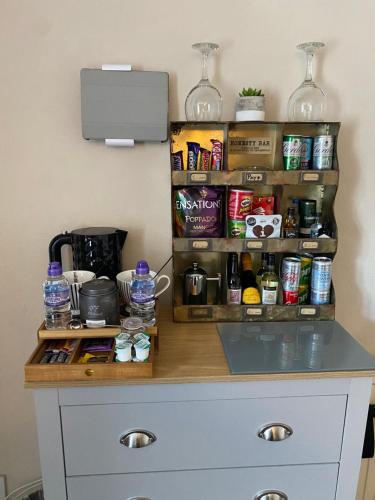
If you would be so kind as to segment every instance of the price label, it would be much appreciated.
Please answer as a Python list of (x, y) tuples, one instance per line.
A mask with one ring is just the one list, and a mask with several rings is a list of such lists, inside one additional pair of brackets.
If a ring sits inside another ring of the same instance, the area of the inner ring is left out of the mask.
[(209, 250), (211, 247), (211, 242), (208, 240), (191, 240), (190, 243), (190, 250), (201, 250), (199, 251), (205, 250)]
[(244, 250), (264, 250), (266, 246), (266, 241), (262, 240), (246, 240), (244, 243)]
[(321, 184), (322, 182), (322, 174), (318, 172), (301, 172), (300, 182), (303, 184)]
[(266, 173), (264, 172), (243, 172), (243, 175), (242, 184), (261, 184), (266, 183)]
[(198, 320), (207, 319), (211, 319), (213, 315), (212, 308), (213, 307), (189, 307), (188, 311), (188, 315), (189, 319), (200, 319)]
[(307, 307), (301, 307), (299, 313), (300, 316), (314, 316), (314, 317), (318, 316), (319, 310), (318, 312), (318, 308), (309, 306)]
[(249, 318), (258, 318), (264, 315), (264, 309), (261, 307), (253, 307), (245, 306), (243, 310), (243, 315), (244, 319)]
[(300, 248), (303, 250), (315, 250), (319, 249), (319, 242), (317, 241), (302, 241), (300, 245)]
[(208, 172), (198, 172), (200, 173), (193, 172), (189, 172), (188, 175), (188, 182), (193, 183), (200, 183), (209, 184), (210, 182), (210, 173)]

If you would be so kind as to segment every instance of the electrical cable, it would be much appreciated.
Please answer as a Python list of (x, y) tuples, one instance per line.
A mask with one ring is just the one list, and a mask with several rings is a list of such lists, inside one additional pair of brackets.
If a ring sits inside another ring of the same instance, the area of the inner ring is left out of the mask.
[(5, 500), (9, 500), (11, 496), (12, 496), (16, 493), (26, 489), (33, 486), (37, 486), (38, 484), (42, 485), (42, 480), (40, 477), (40, 479), (27, 483), (17, 488), (8, 494), (5, 498)]

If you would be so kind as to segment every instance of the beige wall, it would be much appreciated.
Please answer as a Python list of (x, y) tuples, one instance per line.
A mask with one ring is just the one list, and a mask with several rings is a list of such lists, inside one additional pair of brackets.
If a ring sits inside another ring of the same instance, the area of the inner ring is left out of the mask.
[(3, 324), (0, 337), (0, 474), (7, 474), (10, 486), (14, 487), (38, 476), (39, 468), (34, 414), (31, 392), (23, 389), (23, 363), (35, 344), (35, 331), (42, 318), (41, 284), (46, 270), (48, 242), (52, 236), (63, 230), (92, 225), (111, 225), (129, 229), (124, 255), (124, 267), (133, 266), (138, 256), (147, 258), (155, 269), (171, 252), (168, 145), (141, 145), (132, 150), (111, 149), (81, 139), (79, 70), (83, 67), (98, 67), (103, 63), (133, 63), (137, 68), (170, 72), (171, 119), (184, 119), (183, 106), (185, 96), (199, 77), (199, 58), (190, 48), (193, 42), (209, 40), (221, 44), (220, 54), (211, 70), (224, 98), (224, 119), (232, 119), (235, 96), (239, 88), (249, 85), (261, 86), (267, 94), (267, 119), (285, 119), (286, 99), (303, 77), (303, 57), (293, 48), (300, 41), (323, 40), (328, 46), (319, 56), (318, 80), (330, 95), (329, 119), (344, 121), (340, 141), (341, 179), (336, 211), (340, 232), (339, 250), (335, 263), (335, 277), (338, 302), (336, 317), (375, 353), (373, 323), (375, 319), (374, 270), (374, 227), (375, 143), (373, 134), (375, 78), (373, 42), (375, 6), (372, 0), (266, 0), (252, 0), (228, 2), (190, 0), (186, 2), (139, 0), (135, 2), (120, 0), (0, 0), (0, 101), (1, 219), (0, 299)]

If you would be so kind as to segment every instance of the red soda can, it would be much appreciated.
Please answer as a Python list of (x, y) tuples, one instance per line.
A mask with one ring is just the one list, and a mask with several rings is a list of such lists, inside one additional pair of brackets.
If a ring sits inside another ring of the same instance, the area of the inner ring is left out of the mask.
[(301, 262), (298, 258), (292, 257), (287, 257), (283, 259), (282, 265), (281, 278), (283, 290), (283, 303), (286, 305), (291, 305), (298, 304), (298, 294), (300, 277), (301, 269)]

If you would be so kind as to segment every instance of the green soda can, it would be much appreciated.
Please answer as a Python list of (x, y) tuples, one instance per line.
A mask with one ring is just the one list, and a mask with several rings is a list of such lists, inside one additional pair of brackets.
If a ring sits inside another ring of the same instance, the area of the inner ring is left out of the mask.
[(284, 170), (299, 170), (301, 166), (302, 144), (302, 135), (283, 135), (283, 152), (284, 166)]
[(244, 220), (228, 220), (227, 223), (227, 232), (228, 238), (239, 238), (241, 239), (245, 238), (246, 232), (246, 221)]

